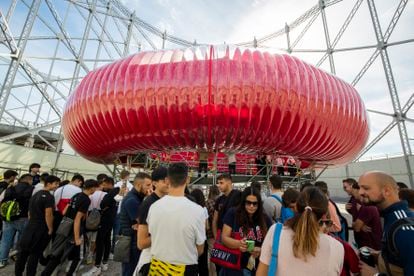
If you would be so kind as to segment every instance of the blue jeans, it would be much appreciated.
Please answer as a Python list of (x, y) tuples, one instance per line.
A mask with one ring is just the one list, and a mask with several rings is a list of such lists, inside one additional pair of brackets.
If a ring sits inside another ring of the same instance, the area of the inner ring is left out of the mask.
[(7, 261), (8, 259), (9, 252), (13, 244), (13, 239), (16, 232), (16, 231), (21, 235), (28, 222), (28, 218), (21, 218), (17, 220), (8, 222), (4, 221), (3, 222), (3, 230), (1, 242), (0, 247), (0, 261)]

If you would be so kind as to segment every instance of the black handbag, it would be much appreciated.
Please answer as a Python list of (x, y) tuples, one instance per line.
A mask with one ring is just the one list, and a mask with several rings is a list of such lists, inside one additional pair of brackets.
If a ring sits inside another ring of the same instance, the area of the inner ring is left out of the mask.
[(121, 235), (119, 235), (116, 240), (114, 248), (114, 251), (113, 260), (117, 262), (128, 263), (130, 260), (131, 239), (131, 236)]
[(56, 234), (59, 235), (66, 237), (70, 237), (69, 236), (73, 231), (73, 226), (74, 220), (70, 218), (66, 217), (63, 217), (57, 229)]

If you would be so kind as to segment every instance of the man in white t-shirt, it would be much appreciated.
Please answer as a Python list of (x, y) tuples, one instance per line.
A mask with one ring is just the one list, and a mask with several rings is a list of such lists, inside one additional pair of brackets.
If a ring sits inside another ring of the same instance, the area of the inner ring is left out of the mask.
[(269, 184), (271, 191), (271, 195), (264, 200), (263, 205), (264, 210), (267, 216), (274, 222), (278, 221), (280, 219), (281, 215), (282, 201), (282, 197), (283, 193), (281, 189), (282, 189), (283, 180), (282, 179), (279, 175), (272, 175), (269, 179)]
[(152, 257), (150, 272), (156, 265), (159, 272), (163, 275), (169, 272), (166, 263), (178, 266), (178, 269), (185, 270), (186, 274), (191, 275), (197, 275), (198, 267), (197, 268), (198, 256), (203, 253), (204, 245), (206, 239), (205, 222), (205, 216), (202, 207), (186, 198), (184, 193), (186, 185), (188, 181), (188, 168), (186, 164), (182, 163), (176, 163), (169, 166), (167, 180), (170, 186), (168, 194), (151, 205), (147, 218), (148, 230), (151, 236), (151, 251)]
[(63, 186), (57, 189), (54, 194), (55, 201), (56, 207), (56, 211), (57, 211), (63, 216), (66, 207), (69, 203), (71, 199), (74, 195), (79, 193), (83, 191), (82, 190), (81, 188), (84, 182), (84, 180), (83, 176), (79, 174), (75, 174), (72, 178), (70, 183)]
[[(45, 185), (45, 180), (49, 175), (49, 173), (45, 172), (40, 175), (40, 181), (34, 188), (32, 194), (32, 196), (38, 192), (44, 189)], [(53, 196), (53, 190), (50, 191)]]

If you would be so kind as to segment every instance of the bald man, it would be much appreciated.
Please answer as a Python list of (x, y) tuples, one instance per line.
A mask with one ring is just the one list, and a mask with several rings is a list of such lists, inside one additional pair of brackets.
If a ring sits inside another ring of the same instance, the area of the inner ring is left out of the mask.
[(391, 254), (390, 248), (387, 244), (388, 240), (388, 233), (394, 224), (401, 219), (409, 217), (414, 219), (414, 213), (409, 210), (407, 202), (399, 200), (398, 187), (393, 177), (383, 172), (377, 171), (371, 171), (362, 175), (359, 179), (359, 184), (360, 188), (359, 193), (364, 204), (377, 206), (381, 210), (381, 214), (384, 218), (384, 225), (383, 246), (378, 261), (378, 266), (380, 273), (375, 269), (363, 263), (361, 265), (361, 276), (386, 275), (402, 275), (406, 276), (410, 275), (414, 275), (414, 226), (404, 226), (395, 232), (394, 240), (396, 248), (399, 254)]

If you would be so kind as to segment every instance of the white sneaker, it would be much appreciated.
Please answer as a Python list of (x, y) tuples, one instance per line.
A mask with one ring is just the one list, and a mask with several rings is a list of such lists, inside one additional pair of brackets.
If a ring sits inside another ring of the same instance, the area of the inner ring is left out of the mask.
[(96, 276), (101, 275), (101, 268), (99, 267), (93, 266), (92, 269), (91, 269), (87, 272), (81, 275), (86, 276)]
[(106, 263), (102, 263), (101, 266), (101, 270), (103, 271), (107, 271), (108, 269), (108, 264)]

